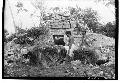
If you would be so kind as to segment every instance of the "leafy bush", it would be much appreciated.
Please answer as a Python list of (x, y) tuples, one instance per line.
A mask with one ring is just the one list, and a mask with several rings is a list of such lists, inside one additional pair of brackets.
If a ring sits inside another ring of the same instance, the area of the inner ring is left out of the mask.
[[(97, 11), (96, 11), (91, 8), (87, 8), (83, 10), (84, 9), (78, 8), (70, 8), (70, 11), (69, 9), (71, 16), (72, 14), (74, 19), (78, 19), (80, 22), (81, 18), (83, 22), (84, 20), (85, 25), (86, 23), (90, 30), (92, 30), (94, 32), (96, 32), (96, 28), (98, 27), (99, 21), (98, 23), (99, 18), (98, 20), (99, 17)], [(78, 27), (78, 26), (77, 25), (77, 27)], [(81, 26), (81, 28), (82, 28), (82, 27)], [(80, 28), (79, 29), (80, 31)]]
[(88, 64), (86, 63), (91, 63), (91, 64), (95, 65), (96, 61), (97, 61), (97, 57), (94, 51), (93, 50), (85, 49), (81, 50), (83, 49), (77, 49), (79, 50), (75, 50), (74, 53), (74, 58), (72, 59), (77, 60), (83, 61), (81, 62)]
[(17, 44), (24, 45), (28, 44), (33, 45), (34, 41), (29, 39), (30, 38), (26, 37), (26, 35), (22, 35), (24, 36), (18, 36), (16, 40), (15, 38), (14, 42)]
[[(30, 55), (33, 55), (31, 56), (30, 57), (30, 62), (33, 63), (35, 62), (35, 64), (39, 63), (39, 62), (43, 64), (45, 63), (43, 62), (47, 62), (47, 65), (49, 65), (55, 62), (56, 62), (56, 61), (58, 58), (58, 50), (56, 48), (50, 47), (46, 47), (42, 48), (38, 47), (35, 47), (32, 51)], [(35, 58), (35, 59), (34, 60), (34, 58)]]
[(40, 35), (47, 35), (48, 33), (48, 29), (46, 27), (42, 26), (43, 27), (34, 27), (30, 29), (27, 30), (27, 37), (31, 37), (31, 38), (35, 39), (39, 38)]
[(115, 38), (116, 25), (115, 23), (108, 22), (106, 25), (98, 26), (98, 30), (95, 31), (98, 33), (100, 33), (106, 35), (106, 36)]
[(28, 55), (30, 55), (30, 64), (33, 65), (37, 65), (39, 59), (38, 58), (38, 54), (37, 56), (35, 51), (32, 52), (28, 52)]
[[(58, 62), (63, 61), (66, 56), (66, 52), (67, 54), (66, 50), (61, 48), (59, 49), (55, 47), (47, 47), (49, 46), (41, 48), (40, 47), (36, 47), (31, 51), (29, 55), (30, 55), (31, 63), (34, 63), (35, 61), (35, 64), (41, 62), (39, 63), (44, 64), (45, 61), (49, 67), (51, 65), (53, 64), (60, 63)], [(61, 51), (58, 51), (59, 50)], [(35, 58), (37, 59), (34, 59)]]
[(58, 55), (58, 50), (55, 48), (50, 47), (46, 47), (46, 48), (42, 50), (42, 53), (46, 58), (48, 62), (52, 62), (57, 60), (59, 56)]
[(5, 28), (4, 30), (4, 42), (7, 42), (7, 38), (6, 37), (8, 33), (8, 32)]
[[(13, 41), (17, 44), (25, 45), (28, 44), (33, 45), (34, 44), (34, 40), (39, 38), (39, 36), (42, 36), (44, 40), (44, 36), (45, 38), (48, 34), (48, 29), (47, 28), (43, 26), (44, 27), (34, 27), (30, 29), (26, 30), (20, 29), (19, 30), (16, 36), (16, 33), (11, 35), (11, 36), (6, 39), (7, 42), (11, 41), (15, 38), (17, 38)], [(33, 38), (33, 40), (28, 39), (30, 38)]]
[(17, 38), (16, 34), (12, 34), (12, 35), (7, 38), (6, 37), (6, 42), (10, 42), (11, 41), (15, 38)]
[(113, 37), (115, 38), (115, 34), (116, 26), (114, 22), (114, 24), (109, 22), (109, 23), (106, 24), (105, 28), (106, 36)]

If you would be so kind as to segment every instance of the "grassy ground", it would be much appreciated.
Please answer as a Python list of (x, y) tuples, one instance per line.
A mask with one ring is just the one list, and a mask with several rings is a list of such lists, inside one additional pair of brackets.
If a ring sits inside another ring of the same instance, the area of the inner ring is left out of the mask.
[(67, 63), (63, 62), (63, 63), (58, 65), (54, 65), (48, 68), (46, 68), (40, 65), (36, 66), (31, 66), (27, 64), (23, 64), (13, 65), (12, 67), (10, 66), (5, 66), (4, 75), (6, 77), (104, 77), (106, 79), (115, 79), (115, 70), (114, 65), (106, 66), (102, 65), (104, 66), (99, 66), (85, 65), (81, 64), (77, 65), (74, 65), (68, 62)]

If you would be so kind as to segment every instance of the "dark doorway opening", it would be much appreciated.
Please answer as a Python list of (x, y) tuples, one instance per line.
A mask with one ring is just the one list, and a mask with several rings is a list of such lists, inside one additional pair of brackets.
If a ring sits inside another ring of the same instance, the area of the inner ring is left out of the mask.
[(53, 35), (53, 37), (55, 45), (61, 45), (65, 46), (64, 37), (64, 35)]

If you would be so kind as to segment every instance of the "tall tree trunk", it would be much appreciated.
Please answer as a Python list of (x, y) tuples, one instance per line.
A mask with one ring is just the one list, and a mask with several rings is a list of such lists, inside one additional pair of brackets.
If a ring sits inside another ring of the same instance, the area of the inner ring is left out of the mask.
[(11, 7), (9, 4), (9, 1), (7, 0), (8, 2), (8, 3), (10, 10), (13, 21), (14, 26), (15, 30), (16, 34), (17, 32), (17, 28), (15, 23), (14, 18)]

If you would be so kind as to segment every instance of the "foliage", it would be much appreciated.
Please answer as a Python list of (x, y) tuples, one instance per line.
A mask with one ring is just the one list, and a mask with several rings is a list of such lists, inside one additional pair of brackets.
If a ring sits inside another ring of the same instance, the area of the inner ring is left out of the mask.
[[(27, 44), (34, 45), (34, 41), (35, 39), (39, 39), (40, 35), (41, 36), (43, 37), (42, 41), (44, 38), (45, 37), (48, 35), (48, 29), (47, 31), (46, 27), (33, 27), (33, 28), (26, 30), (22, 29), (18, 29), (18, 32), (16, 38), (18, 38), (14, 40), (16, 44), (27, 45)], [(31, 39), (32, 39), (32, 40), (31, 41)]]
[(8, 32), (5, 28), (4, 30), (4, 42), (7, 42), (7, 38), (6, 37), (8, 33)]
[(27, 44), (31, 45), (34, 45), (34, 41), (29, 39), (29, 38), (24, 35), (22, 36), (18, 36), (16, 40), (15, 38), (14, 42), (17, 44), (24, 45), (29, 45)]
[[(92, 8), (88, 8), (83, 10), (80, 8), (70, 8), (70, 13), (73, 18), (78, 21), (79, 21), (79, 24), (82, 20), (83, 21), (85, 25), (86, 23), (90, 30), (92, 29), (94, 33), (96, 31), (96, 27), (97, 27), (99, 22), (97, 21), (99, 21), (99, 17), (97, 11), (93, 10)], [(79, 27), (82, 28), (84, 27)]]
[(114, 22), (114, 24), (110, 22), (106, 24), (105, 29), (106, 36), (112, 37), (115, 38), (115, 34), (116, 26)]
[(18, 30), (17, 34), (20, 35), (26, 34), (26, 30), (21, 28), (18, 28)]
[(83, 77), (87, 78), (92, 79), (90, 78), (94, 79), (93, 78), (98, 80), (98, 78), (101, 79), (115, 79), (115, 68), (112, 67), (114, 66), (101, 66), (95, 67), (97, 66), (83, 65), (84, 64), (78, 65), (77, 64), (76, 69), (73, 68), (75, 67), (70, 64), (68, 62), (67, 64), (63, 64), (55, 66), (53, 66), (49, 68), (45, 68), (37, 66), (36, 67), (32, 66), (30, 66), (22, 64), (12, 67), (6, 67), (4, 76), (7, 77), (80, 77), (85, 78)]
[[(6, 42), (9, 42), (12, 41), (14, 38), (18, 38), (21, 37), (21, 36), (24, 37), (26, 33), (26, 30), (20, 28), (18, 28), (18, 32), (11, 35), (8, 38), (6, 38)], [(5, 30), (5, 34), (7, 34), (8, 33), (7, 30)], [(5, 37), (6, 35), (4, 35)], [(20, 36), (20, 35), (22, 35)]]
[(17, 2), (17, 4), (15, 5), (18, 9), (17, 8), (17, 13), (21, 13), (19, 12), (23, 11), (27, 12), (28, 10), (24, 8), (24, 6), (22, 2)]
[(32, 55), (37, 57), (39, 59), (36, 59), (32, 58), (31, 56), (31, 60), (32, 60), (34, 64), (34, 61), (33, 61), (34, 59), (36, 63), (37, 62), (38, 64), (38, 62), (42, 63), (43, 66), (44, 62), (47, 62), (48, 65), (54, 62), (53, 61), (53, 60), (58, 58), (58, 52), (56, 48), (48, 47), (41, 48), (37, 47), (36, 47), (31, 51), (32, 53)]
[(116, 25), (117, 24), (109, 22), (105, 25), (99, 26), (99, 30), (98, 28), (97, 33), (100, 33), (106, 35), (106, 36), (115, 38)]
[(83, 62), (84, 63), (86, 63), (89, 64), (87, 63), (95, 65), (96, 62), (98, 58), (97, 57), (94, 51), (93, 50), (85, 49), (81, 50), (83, 49), (77, 49), (79, 50), (75, 50), (74, 53), (74, 58), (72, 59), (77, 60), (79, 60)]
[(13, 39), (17, 37), (16, 34), (13, 34), (6, 39), (8, 43), (9, 42), (13, 40)]
[(94, 33), (96, 30), (96, 29), (98, 22), (98, 16), (97, 11), (94, 10), (90, 8), (86, 9), (85, 8), (83, 15), (82, 20), (83, 18), (83, 20), (87, 25), (89, 28), (93, 30)]
[[(81, 60), (82, 63), (78, 65), (72, 65), (69, 61), (69, 63), (65, 61), (62, 63), (57, 62), (59, 58), (64, 58), (66, 50), (60, 48), (61, 50), (62, 51), (58, 51), (59, 49), (59, 47), (46, 47), (42, 48), (35, 46), (31, 51), (26, 54), (29, 55), (30, 60), (29, 64), (23, 63), (22, 62), (22, 61), (17, 63), (16, 61), (16, 65), (10, 66), (5, 66), (4, 69), (4, 76), (9, 77), (95, 77), (104, 77), (106, 79), (114, 79), (115, 72), (115, 68), (114, 65), (106, 66), (100, 66), (96, 67), (94, 64), (96, 61), (96, 55), (95, 55), (93, 50), (87, 49), (81, 49), (74, 51), (74, 60)], [(46, 64), (49, 68), (45, 68), (47, 67), (43, 65), (46, 63)], [(60, 63), (55, 65), (52, 65), (56, 63)], [(94, 65), (89, 65), (92, 64)]]
[(34, 27), (32, 28), (27, 30), (27, 37), (31, 37), (31, 38), (35, 39), (39, 38), (40, 35), (43, 35), (44, 36), (48, 34), (48, 31), (46, 27), (42, 26), (43, 27)]
[[(53, 64), (59, 64), (60, 61), (64, 60), (65, 56), (66, 58), (66, 53), (67, 53), (65, 49), (63, 48), (57, 47), (53, 46), (55, 47), (49, 46), (50, 47), (46, 46), (47, 47), (35, 47), (28, 53), (31, 53), (27, 55), (31, 55), (30, 56), (31, 61), (30, 59), (31, 63), (35, 63), (33, 62), (39, 63), (39, 62), (43, 65), (45, 63), (47, 63), (48, 67), (49, 66)], [(38, 58), (36, 59), (33, 58), (36, 57)], [(35, 57), (31, 57), (32, 56), (34, 56)]]
[(4, 30), (4, 34), (7, 34), (8, 32), (5, 28)]
[(41, 28), (37, 27), (38, 28), (35, 27), (33, 28), (27, 30), (21, 29), (19, 27), (18, 32), (19, 33), (15, 33), (8, 37), (9, 38), (4, 37), (6, 38), (6, 42), (9, 42), (13, 40), (15, 43), (15, 44), (26, 45), (34, 45), (35, 44), (34, 41), (37, 42), (39, 42), (34, 40), (39, 39), (39, 36), (41, 36), (41, 41), (43, 41), (48, 35), (48, 29), (45, 27), (39, 27)]

